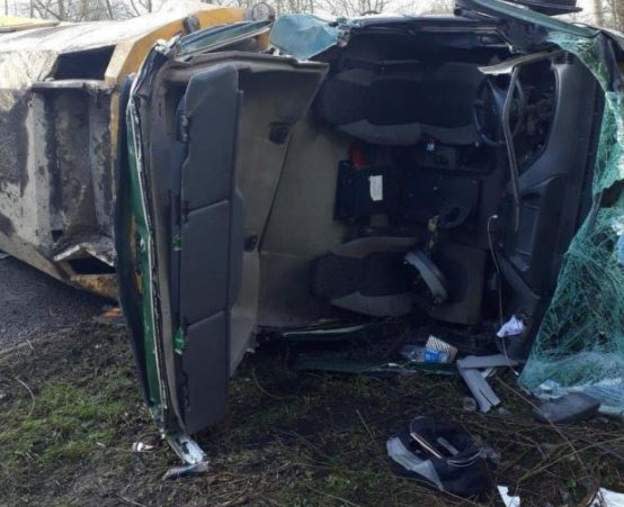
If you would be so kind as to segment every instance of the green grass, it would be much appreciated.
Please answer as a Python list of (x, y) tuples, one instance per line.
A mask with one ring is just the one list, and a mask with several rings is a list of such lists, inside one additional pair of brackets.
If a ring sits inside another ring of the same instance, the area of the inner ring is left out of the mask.
[(25, 461), (47, 467), (53, 467), (60, 461), (76, 462), (85, 458), (99, 445), (110, 445), (114, 435), (113, 428), (122, 421), (126, 406), (124, 402), (113, 397), (110, 384), (103, 381), (98, 383), (93, 388), (103, 387), (101, 391), (92, 392), (64, 383), (55, 383), (44, 386), (38, 395), (32, 411), (24, 414), (28, 401), (20, 403), (15, 412), (15, 420), (9, 429), (0, 431), (0, 448), (6, 450), (0, 452), (4, 463), (12, 463), (18, 466)]

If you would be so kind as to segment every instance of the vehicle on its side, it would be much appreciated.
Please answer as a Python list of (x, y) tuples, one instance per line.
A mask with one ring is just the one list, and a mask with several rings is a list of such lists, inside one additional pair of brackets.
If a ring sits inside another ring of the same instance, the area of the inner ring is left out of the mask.
[(61, 23), (48, 20), (0, 17), (0, 249), (69, 284), (112, 298), (117, 297), (113, 235), (115, 188), (115, 171), (119, 148), (120, 88), (128, 75), (137, 71), (146, 55), (157, 41), (202, 28), (244, 21), (246, 14), (244, 9), (218, 7), (198, 2), (179, 2), (175, 0), (164, 4), (158, 12), (129, 20), (76, 23)]
[[(82, 81), (74, 92), (57, 91), (55, 80), (38, 83), (29, 109), (16, 110), (13, 123), (40, 110), (61, 115), (46, 139), (73, 132), (75, 140), (28, 144), (28, 177), (12, 176), (13, 204), (0, 199), (0, 247), (19, 256), (30, 235), (50, 239), (45, 256), (20, 256), (46, 270), (62, 261), (87, 271), (104, 258), (96, 246), (108, 241), (106, 266), (115, 266), (119, 296), (130, 330), (145, 399), (160, 430), (187, 465), (202, 465), (206, 457), (190, 436), (222, 419), (226, 405), (228, 380), (261, 334), (339, 332), (372, 323), (411, 318), (454, 330), (466, 339), (487, 340), (511, 356), (524, 358), (546, 320), (558, 311), (563, 326), (578, 325), (551, 304), (561, 289), (562, 270), (571, 271), (565, 252), (609, 210), (623, 231), (601, 230), (610, 250), (624, 230), (621, 182), (623, 178), (622, 37), (608, 31), (563, 21), (555, 16), (577, 11), (575, 0), (458, 0), (453, 16), (372, 16), (328, 22), (308, 15), (273, 16), (264, 4), (248, 19), (194, 31), (158, 43), (148, 52), (137, 74), (115, 82), (118, 133), (98, 145), (107, 149), (92, 152), (116, 167), (105, 171), (108, 185), (85, 169), (94, 185), (86, 194), (72, 168), (92, 154), (81, 130), (64, 128), (77, 113), (62, 94), (87, 97), (91, 108), (104, 101), (97, 85)], [(67, 230), (59, 226), (65, 216), (101, 227), (88, 229), (87, 240), (61, 249)], [(579, 272), (600, 300), (600, 284), (588, 265), (608, 262), (588, 247)], [(492, 331), (514, 315), (522, 321), (523, 331), (513, 342), (499, 341)], [(80, 124), (116, 129), (112, 115), (97, 121), (81, 100)], [(37, 206), (23, 216), (36, 218), (34, 229), (15, 228), (15, 218), (37, 198)], [(575, 312), (583, 312), (592, 301), (584, 292)], [(57, 202), (67, 203), (71, 195), (75, 204), (59, 215)], [(610, 305), (606, 300), (589, 318), (598, 319)]]
[[(329, 23), (307, 15), (283, 16), (274, 23), (268, 50), (253, 42), (263, 21), (200, 32), (154, 47), (131, 87), (127, 112), (128, 158), (121, 172), (117, 220), (117, 249), (122, 301), (131, 326), (147, 401), (161, 429), (187, 463), (204, 458), (188, 437), (223, 418), (228, 380), (257, 335), (266, 330), (305, 330), (322, 322), (359, 323), (417, 314), (474, 335), (486, 325), (519, 315), (527, 329), (511, 354), (525, 357), (555, 290), (564, 254), (590, 211), (602, 205), (591, 190), (608, 89), (619, 90), (621, 53), (619, 36), (586, 26), (570, 24), (551, 16), (577, 10), (572, 2), (460, 0), (453, 16), (398, 17), (372, 16)], [(599, 47), (594, 60), (569, 48)]]

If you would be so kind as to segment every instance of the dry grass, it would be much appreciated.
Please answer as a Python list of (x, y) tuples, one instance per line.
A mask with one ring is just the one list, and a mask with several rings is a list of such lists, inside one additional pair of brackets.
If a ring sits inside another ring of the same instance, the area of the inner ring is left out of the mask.
[[(486, 415), (462, 411), (462, 398), (467, 394), (459, 378), (418, 375), (386, 379), (297, 373), (288, 368), (287, 358), (293, 353), (282, 346), (269, 347), (247, 358), (232, 383), (229, 412), (226, 421), (198, 438), (211, 458), (212, 470), (204, 476), (172, 482), (161, 482), (163, 472), (178, 461), (168, 447), (161, 444), (139, 397), (124, 330), (95, 323), (45, 338), (0, 357), (0, 505), (73, 505), (88, 506), (129, 505), (224, 506), (247, 505), (298, 506), (379, 506), (408, 505), (431, 506), (469, 505), (473, 503), (436, 492), (418, 482), (392, 475), (385, 454), (385, 441), (392, 432), (418, 413), (453, 419), (499, 452), (500, 464), (493, 472), (495, 483), (505, 483), (522, 496), (522, 506), (581, 505), (597, 485), (618, 489), (624, 484), (624, 434), (621, 422), (598, 418), (586, 424), (555, 428), (533, 421), (530, 406), (509, 373), (492, 382), (504, 402), (505, 410)], [(132, 443), (139, 440), (158, 444), (154, 451), (138, 455), (130, 452)]]

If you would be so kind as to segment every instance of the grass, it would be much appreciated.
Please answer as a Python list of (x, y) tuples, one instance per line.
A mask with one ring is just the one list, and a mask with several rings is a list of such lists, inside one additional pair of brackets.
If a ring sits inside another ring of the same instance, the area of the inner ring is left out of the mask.
[[(100, 324), (90, 324), (44, 338), (13, 353), (0, 356), (0, 505), (77, 505), (81, 506), (158, 505), (231, 507), (236, 505), (309, 506), (428, 506), (471, 505), (475, 503), (430, 490), (421, 482), (393, 475), (384, 450), (387, 438), (418, 413), (453, 420), (496, 450), (501, 460), (493, 473), (494, 483), (505, 483), (521, 495), (523, 506), (582, 505), (597, 485), (617, 490), (623, 483), (624, 435), (622, 422), (598, 418), (584, 424), (555, 428), (534, 422), (528, 405), (510, 375), (499, 377), (492, 383), (507, 409), (486, 415), (462, 410), (462, 399), (467, 393), (459, 378), (417, 374), (394, 379), (297, 373), (288, 367), (292, 350), (270, 346), (247, 358), (231, 382), (229, 410), (224, 422), (197, 437), (211, 459), (211, 470), (202, 476), (175, 481), (161, 481), (164, 471), (179, 462), (169, 448), (161, 443), (139, 396), (124, 330)], [(133, 441), (153, 443), (155, 450), (140, 454), (130, 452)], [(484, 505), (497, 505), (495, 497)]]
[(9, 448), (14, 441), (13, 453), (8, 456), (6, 463), (10, 464), (20, 457), (27, 457), (41, 466), (53, 467), (60, 461), (78, 461), (87, 457), (89, 450), (98, 444), (109, 445), (113, 437), (112, 428), (119, 422), (124, 410), (124, 404), (118, 401), (111, 401), (100, 395), (93, 395), (66, 383), (44, 385), (32, 414), (20, 417), (12, 429), (0, 433), (0, 447)]

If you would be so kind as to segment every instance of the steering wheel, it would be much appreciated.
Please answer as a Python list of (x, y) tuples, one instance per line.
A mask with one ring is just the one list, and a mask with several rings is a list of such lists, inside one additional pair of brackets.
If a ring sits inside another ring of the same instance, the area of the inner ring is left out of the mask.
[[(473, 121), (479, 138), (485, 145), (496, 147), (504, 145), (504, 139), (502, 133), (502, 123), (503, 109), (508, 93), (508, 88), (504, 88), (498, 85), (492, 77), (486, 77), (479, 85), (476, 92), (476, 98), (473, 104)], [(515, 83), (514, 89), (510, 92), (512, 96), (510, 126), (513, 136), (517, 135), (521, 129), (526, 115), (526, 95), (519, 79)]]

